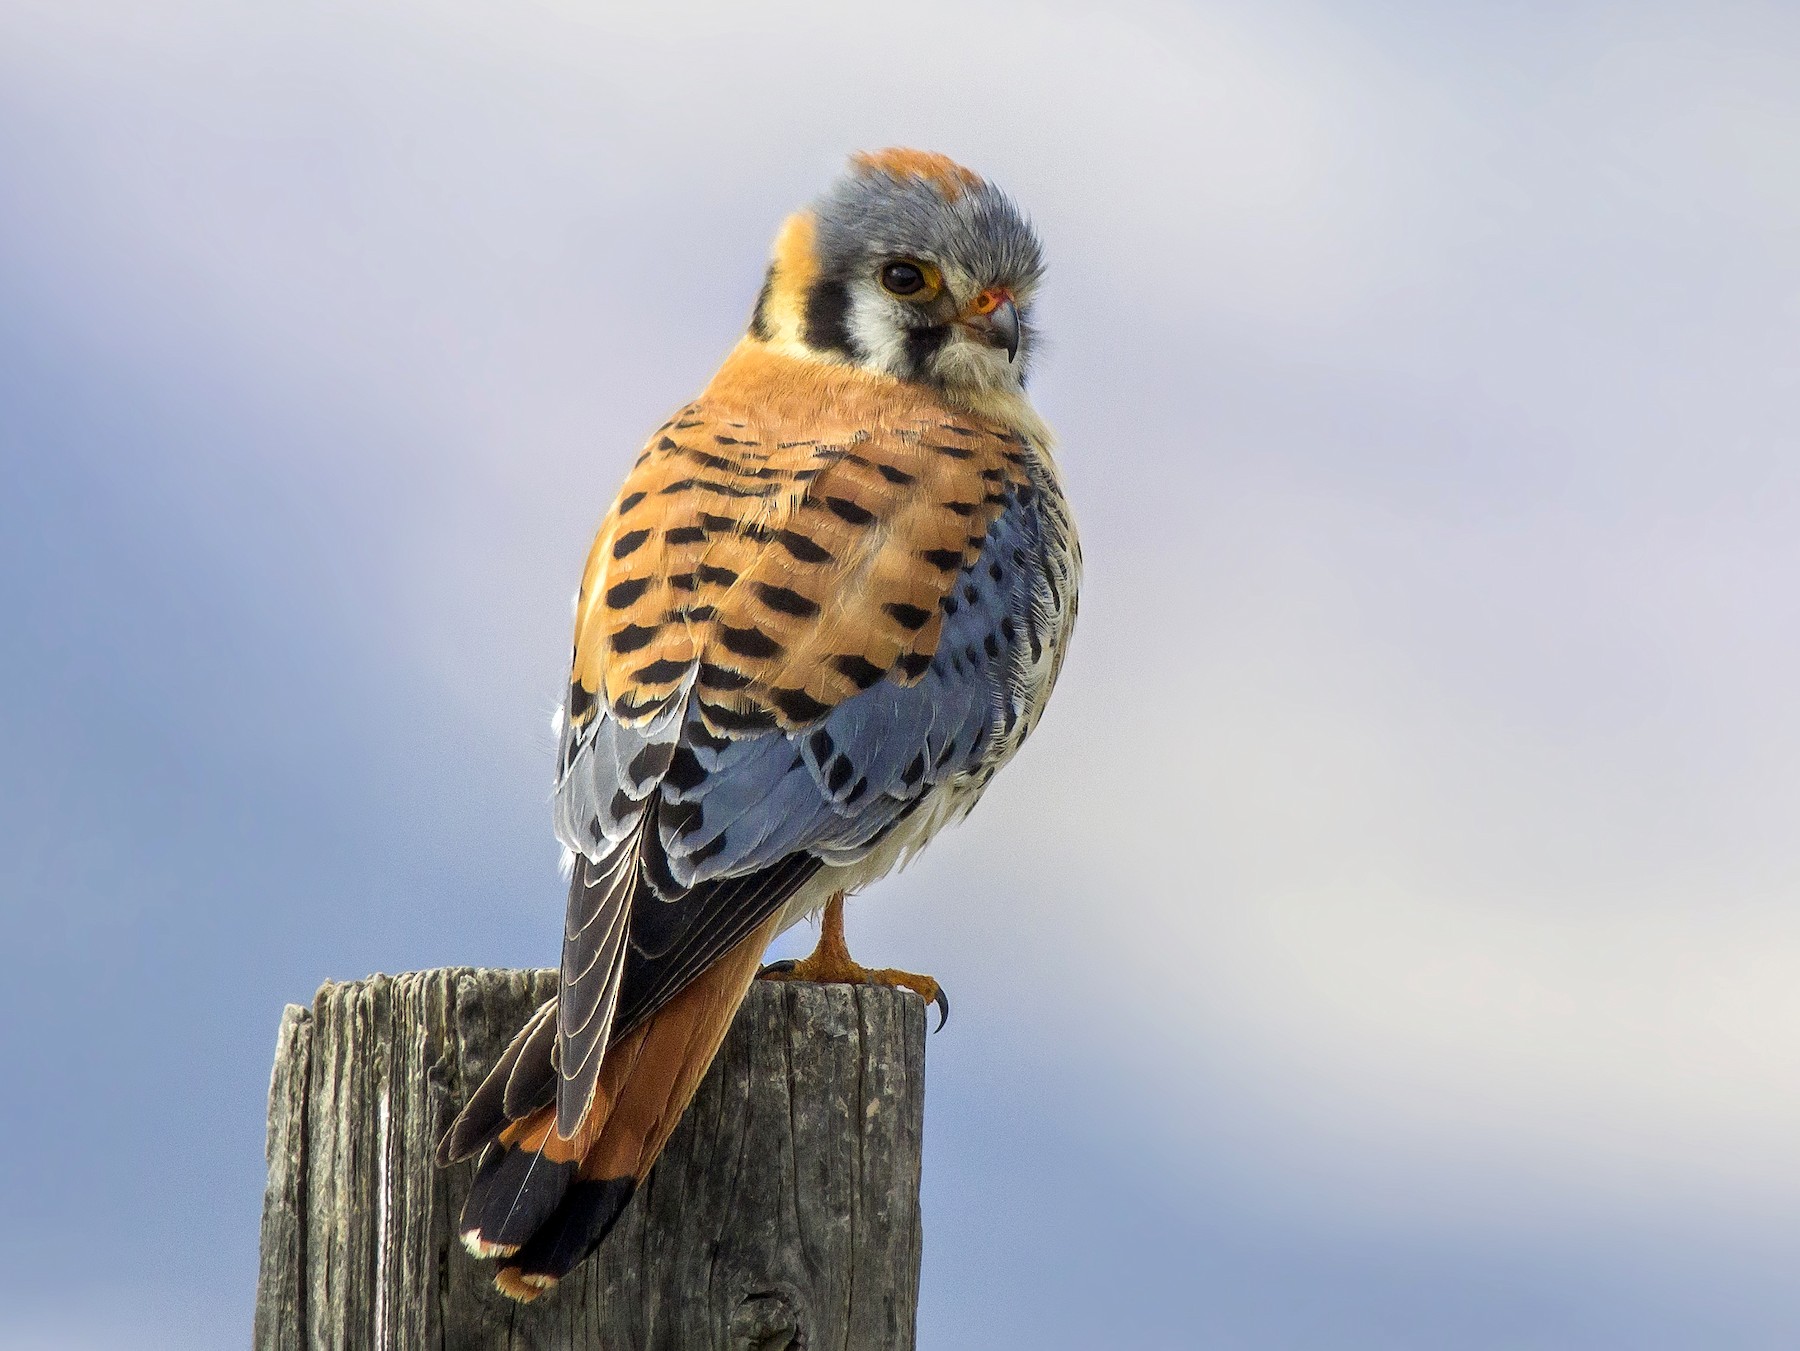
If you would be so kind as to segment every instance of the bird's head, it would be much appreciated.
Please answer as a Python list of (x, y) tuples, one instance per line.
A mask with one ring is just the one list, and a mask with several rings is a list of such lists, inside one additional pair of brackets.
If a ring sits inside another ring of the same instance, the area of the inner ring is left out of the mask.
[(968, 398), (1020, 390), (1032, 352), (1031, 302), (1043, 269), (1040, 245), (1029, 223), (1002, 191), (944, 156), (916, 150), (892, 149), (854, 155), (849, 170), (809, 207), (789, 218), (777, 237), (769, 270), (751, 322), (751, 338), (797, 355), (870, 369)]

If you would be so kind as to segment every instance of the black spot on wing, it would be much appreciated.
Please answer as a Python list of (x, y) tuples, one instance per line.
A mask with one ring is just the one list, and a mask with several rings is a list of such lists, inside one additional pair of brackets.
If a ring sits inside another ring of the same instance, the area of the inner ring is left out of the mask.
[(697, 747), (715, 752), (721, 751), (733, 744), (733, 737), (715, 734), (707, 728), (703, 722), (690, 722), (685, 729), (686, 739)]
[(885, 671), (859, 654), (843, 654), (832, 658), (833, 667), (847, 677), (861, 690), (870, 688), (884, 677)]
[(884, 611), (904, 628), (913, 631), (921, 629), (930, 617), (930, 611), (905, 602), (890, 602), (883, 606)]
[(624, 788), (615, 790), (608, 804), (607, 811), (609, 819), (615, 824), (622, 824), (633, 816), (639, 808), (641, 799), (633, 798)]
[(690, 792), (706, 780), (707, 773), (692, 749), (687, 746), (678, 746), (672, 754), (669, 766), (664, 777), (664, 782), (672, 786), (679, 792)]
[(621, 720), (630, 721), (650, 717), (667, 711), (672, 700), (680, 691), (676, 693), (642, 700), (635, 700), (628, 695), (622, 694), (615, 699), (612, 706), (615, 713)]
[(767, 710), (756, 708), (740, 711), (703, 701), (701, 707), (707, 719), (726, 732), (758, 733), (772, 730), (778, 725), (774, 714)]
[(695, 799), (674, 800), (664, 797), (658, 808), (659, 826), (667, 838), (679, 839), (696, 832), (704, 826), (705, 816), (703, 803)]
[(875, 520), (875, 513), (846, 498), (829, 496), (824, 499), (825, 507), (845, 522), (854, 525), (865, 525)]
[(606, 591), (604, 599), (607, 606), (614, 609), (627, 609), (638, 600), (648, 589), (652, 582), (652, 578), (638, 578), (617, 583)]
[(578, 681), (571, 681), (568, 692), (567, 707), (569, 719), (578, 722), (582, 720), (592, 711), (596, 700), (594, 692), (589, 691)]
[(687, 856), (689, 862), (697, 867), (722, 852), (727, 847), (729, 842), (727, 834), (721, 833), (706, 845), (690, 852)]
[(693, 477), (672, 482), (661, 489), (659, 493), (667, 495), (690, 491), (701, 491), (731, 498), (764, 498), (774, 495), (779, 489), (779, 484), (769, 483), (753, 486), (742, 486), (703, 478)]
[(827, 768), (827, 786), (834, 794), (842, 791), (849, 782), (854, 772), (854, 766), (847, 756), (838, 754)]
[(832, 560), (832, 554), (808, 537), (792, 530), (783, 530), (776, 533), (775, 540), (792, 556), (798, 561), (809, 563), (824, 563)]
[(640, 787), (665, 773), (670, 765), (675, 747), (674, 742), (654, 742), (646, 745), (631, 761), (626, 771), (634, 786)]
[(687, 670), (689, 665), (687, 661), (664, 658), (650, 662), (633, 672), (630, 678), (636, 683), (654, 685), (670, 683), (679, 679)]
[(751, 677), (723, 666), (708, 662), (702, 662), (699, 667), (697, 682), (699, 688), (731, 692), (746, 688), (751, 682)]
[(804, 690), (778, 688), (770, 690), (767, 697), (776, 708), (792, 722), (803, 724), (814, 722), (830, 711), (830, 706), (810, 696)]
[[(681, 447), (684, 457), (708, 469), (730, 473), (742, 472), (742, 467), (737, 461), (700, 450), (694, 447)], [(715, 437), (719, 441), (727, 441), (728, 438)]]
[(652, 532), (650, 528), (643, 528), (619, 535), (614, 542), (612, 553), (613, 559), (624, 559), (641, 547), (648, 539)]
[(737, 655), (753, 659), (769, 659), (779, 656), (784, 650), (782, 644), (755, 627), (738, 627), (721, 623), (718, 630), (722, 642), (727, 650)]
[(799, 617), (810, 617), (820, 613), (820, 605), (788, 587), (767, 583), (757, 582), (754, 588), (759, 599), (771, 609), (779, 613)]

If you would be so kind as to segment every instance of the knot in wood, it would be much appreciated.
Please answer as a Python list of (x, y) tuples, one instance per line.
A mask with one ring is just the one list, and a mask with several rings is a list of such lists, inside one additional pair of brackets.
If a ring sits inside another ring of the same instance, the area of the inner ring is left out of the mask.
[(747, 1294), (733, 1311), (730, 1327), (733, 1351), (805, 1351), (806, 1341), (799, 1314), (789, 1296), (779, 1291), (763, 1291)]

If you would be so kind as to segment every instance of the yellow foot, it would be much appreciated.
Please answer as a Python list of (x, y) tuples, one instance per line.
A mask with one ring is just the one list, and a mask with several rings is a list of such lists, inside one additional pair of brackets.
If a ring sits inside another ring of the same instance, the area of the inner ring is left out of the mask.
[(868, 969), (856, 963), (849, 954), (843, 935), (843, 892), (828, 900), (822, 919), (820, 937), (813, 953), (803, 959), (778, 961), (763, 967), (759, 974), (762, 979), (847, 984), (877, 984), (911, 989), (938, 1008), (940, 1014), (939, 1031), (947, 1021), (949, 1009), (948, 999), (939, 983), (930, 976), (891, 969)]

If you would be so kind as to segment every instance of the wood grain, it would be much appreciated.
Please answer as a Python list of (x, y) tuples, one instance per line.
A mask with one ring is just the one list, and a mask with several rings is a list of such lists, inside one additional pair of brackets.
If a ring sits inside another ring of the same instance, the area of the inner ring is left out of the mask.
[(439, 1136), (525, 1017), (555, 989), (555, 973), (453, 968), (323, 986), (309, 1009), (290, 1005), (281, 1021), (269, 1106), (268, 1164), (255, 1328), (257, 1348), (429, 1348), (583, 1351), (857, 1351), (913, 1347), (921, 1238), (918, 1192), (923, 1120), (924, 1008), (917, 995), (889, 988), (756, 983), (692, 1106), (653, 1172), (600, 1252), (539, 1303), (520, 1307), (491, 1288), (489, 1265), (470, 1258), (452, 1236), (472, 1164), (439, 1171), (431, 1160)]

